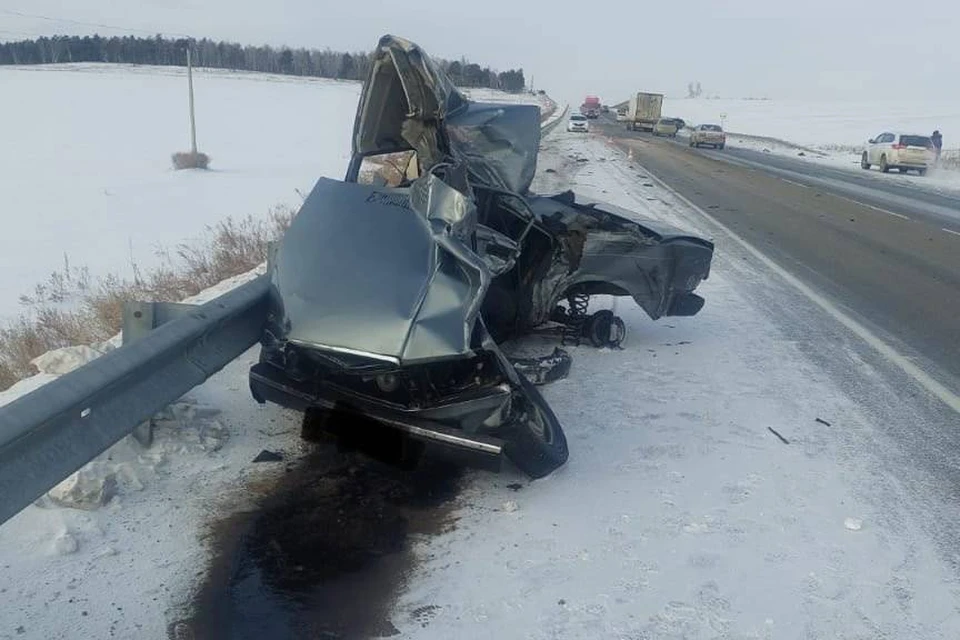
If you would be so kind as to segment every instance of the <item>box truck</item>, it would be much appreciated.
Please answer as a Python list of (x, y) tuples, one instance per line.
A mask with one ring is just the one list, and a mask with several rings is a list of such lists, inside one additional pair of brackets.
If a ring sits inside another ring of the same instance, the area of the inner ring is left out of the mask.
[(654, 126), (661, 117), (663, 94), (655, 93), (639, 92), (630, 98), (626, 116), (626, 129), (631, 130), (643, 130), (652, 131)]

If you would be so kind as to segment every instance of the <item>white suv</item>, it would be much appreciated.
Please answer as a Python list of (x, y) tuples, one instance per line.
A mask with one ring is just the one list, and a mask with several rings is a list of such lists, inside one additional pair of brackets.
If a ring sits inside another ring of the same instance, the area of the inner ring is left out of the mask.
[(869, 140), (861, 156), (861, 167), (867, 170), (876, 164), (884, 174), (891, 169), (897, 169), (901, 173), (905, 173), (909, 170), (916, 170), (920, 175), (924, 175), (929, 167), (934, 165), (935, 157), (931, 136), (885, 132)]

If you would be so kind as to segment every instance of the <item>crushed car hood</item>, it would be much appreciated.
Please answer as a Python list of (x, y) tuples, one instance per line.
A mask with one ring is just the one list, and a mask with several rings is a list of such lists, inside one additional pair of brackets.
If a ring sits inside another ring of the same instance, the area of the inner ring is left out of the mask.
[(387, 190), (323, 178), (318, 181), (285, 234), (270, 271), (271, 286), (286, 338), (291, 343), (316, 349), (365, 357), (398, 365), (470, 354), (470, 336), (490, 275), (485, 266), (459, 242), (460, 226), (470, 224), (476, 211), (461, 194), (430, 175), (411, 190)]
[(435, 165), (455, 158), (466, 163), (473, 180), (479, 183), (522, 194), (527, 192), (535, 175), (540, 139), (540, 114), (538, 106), (517, 104), (492, 104), (470, 101), (417, 45), (398, 37), (389, 35), (382, 37), (375, 52), (370, 74), (362, 92), (354, 124), (353, 141), (354, 158), (378, 154), (415, 150), (425, 172)]

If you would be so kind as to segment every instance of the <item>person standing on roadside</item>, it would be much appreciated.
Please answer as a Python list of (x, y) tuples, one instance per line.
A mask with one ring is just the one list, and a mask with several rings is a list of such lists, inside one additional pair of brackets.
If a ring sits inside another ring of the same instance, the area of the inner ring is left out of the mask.
[(935, 130), (931, 136), (931, 138), (934, 148), (935, 152), (936, 164), (939, 164), (941, 155), (942, 147), (942, 136), (939, 130)]

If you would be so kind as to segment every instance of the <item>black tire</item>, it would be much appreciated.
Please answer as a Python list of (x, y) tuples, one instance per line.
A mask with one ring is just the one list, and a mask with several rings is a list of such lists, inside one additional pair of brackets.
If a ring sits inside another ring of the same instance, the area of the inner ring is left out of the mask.
[(871, 165), (868, 161), (868, 154), (864, 151), (861, 158), (861, 168), (868, 171), (871, 167)]
[(725, 148), (725, 144), (719, 144), (717, 148), (721, 150), (723, 150)]
[(890, 168), (887, 163), (886, 155), (882, 155), (880, 161), (880, 168), (881, 172), (885, 173), (889, 173)]
[(905, 168), (898, 168), (899, 173), (904, 174), (908, 173), (907, 172), (907, 169)]
[(691, 139), (689, 142), (689, 147), (693, 148), (694, 147), (694, 143)]
[(920, 176), (925, 176), (927, 172), (927, 169), (920, 169), (919, 168), (918, 173)]
[(567, 461), (569, 454), (566, 438), (559, 421), (535, 385), (520, 373), (520, 391), (515, 398), (515, 402), (524, 403), (523, 416), (510, 426), (505, 436), (504, 453), (520, 470), (533, 479), (545, 477), (561, 466)]

